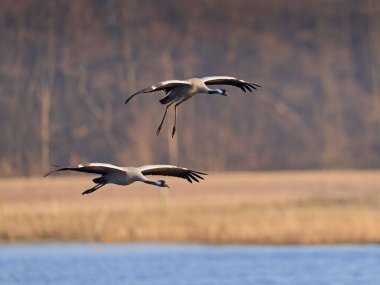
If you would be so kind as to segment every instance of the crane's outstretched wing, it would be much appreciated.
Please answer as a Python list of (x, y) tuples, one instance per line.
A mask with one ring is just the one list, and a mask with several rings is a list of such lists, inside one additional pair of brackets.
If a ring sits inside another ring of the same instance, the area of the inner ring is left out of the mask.
[(211, 77), (206, 77), (202, 78), (202, 79), (206, 85), (231, 85), (239, 88), (245, 92), (247, 90), (251, 92), (254, 91), (251, 89), (257, 90), (257, 88), (261, 87), (261, 86), (255, 83), (245, 81), (234, 77), (226, 76), (209, 76)]
[(145, 165), (137, 168), (142, 172), (143, 175), (151, 175), (170, 176), (182, 178), (187, 180), (191, 183), (194, 181), (199, 182), (199, 179), (205, 179), (200, 175), (207, 175), (207, 173), (205, 173), (180, 167), (175, 166), (171, 165)]
[(151, 86), (141, 90), (133, 94), (129, 97), (126, 99), (125, 104), (126, 104), (135, 96), (139, 94), (152, 92), (164, 90), (166, 94), (168, 93), (175, 88), (179, 87), (190, 86), (192, 85), (189, 82), (180, 80), (168, 80), (166, 81), (159, 82)]
[(51, 171), (47, 172), (42, 176), (45, 177), (59, 171), (67, 171), (65, 170), (97, 174), (104, 175), (117, 172), (121, 172), (123, 173), (125, 172), (123, 168), (111, 164), (101, 163), (90, 163), (86, 164), (81, 164), (76, 166), (68, 167), (60, 167), (56, 165), (52, 165), (58, 168)]

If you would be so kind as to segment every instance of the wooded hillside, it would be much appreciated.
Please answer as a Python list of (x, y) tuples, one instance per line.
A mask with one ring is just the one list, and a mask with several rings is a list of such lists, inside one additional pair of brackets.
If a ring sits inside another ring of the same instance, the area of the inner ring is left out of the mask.
[[(157, 163), (173, 163), (201, 170), (254, 170), (332, 168), (380, 168), (380, 2), (376, 0), (320, 0), (286, 1), (248, 0), (136, 1), (99, 0), (61, 1), (29, 0), (20, 1), (2, 0), (0, 7), (0, 176), (23, 175), (40, 175), (52, 163), (64, 165), (90, 161), (107, 162), (123, 165), (137, 165)], [(259, 92), (245, 94), (235, 87), (228, 88), (231, 98), (204, 95), (196, 97), (180, 106), (176, 136), (171, 140), (170, 135), (174, 112), (170, 112), (159, 138), (155, 132), (165, 108), (157, 102), (161, 94), (153, 93), (134, 98), (127, 106), (123, 104), (128, 95), (158, 81), (174, 78), (180, 79), (208, 75), (231, 75), (263, 85)]]

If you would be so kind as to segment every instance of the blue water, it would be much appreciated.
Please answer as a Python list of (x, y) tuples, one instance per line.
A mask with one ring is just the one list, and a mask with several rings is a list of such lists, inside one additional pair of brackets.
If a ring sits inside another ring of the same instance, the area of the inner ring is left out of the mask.
[(245, 284), (312, 284), (325, 285), (329, 284), (360, 285), (367, 284), (380, 285), (380, 246), (313, 246), (307, 247), (285, 246), (213, 246), (191, 245), (152, 245), (140, 244), (118, 245), (88, 244), (33, 244), (31, 245), (0, 245), (0, 285), (26, 284), (24, 285), (61, 284), (105, 284), (109, 285), (126, 284), (136, 285), (165, 284), (181, 285), (190, 284), (202, 285)]

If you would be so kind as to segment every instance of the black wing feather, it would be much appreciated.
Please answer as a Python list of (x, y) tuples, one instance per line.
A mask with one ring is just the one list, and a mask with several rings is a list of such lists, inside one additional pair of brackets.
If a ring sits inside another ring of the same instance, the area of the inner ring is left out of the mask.
[(110, 167), (101, 166), (81, 165), (69, 167), (61, 167), (56, 165), (52, 165), (59, 168), (44, 173), (43, 177), (49, 176), (50, 175), (56, 172), (65, 171), (72, 171), (95, 174), (104, 175), (114, 171), (120, 171), (120, 170), (109, 168)]
[(255, 83), (249, 82), (244, 81), (237, 78), (217, 78), (213, 79), (207, 80), (205, 82), (206, 85), (231, 85), (239, 88), (243, 91), (246, 92), (246, 90), (249, 90), (251, 93), (253, 88), (253, 90), (257, 90), (261, 86)]
[(183, 168), (169, 167), (163, 167), (159, 168), (156, 168), (144, 170), (142, 172), (143, 175), (172, 176), (181, 178), (185, 179), (191, 183), (194, 181), (199, 182), (199, 179), (205, 179), (200, 175), (207, 175), (207, 173), (205, 173), (193, 170)]

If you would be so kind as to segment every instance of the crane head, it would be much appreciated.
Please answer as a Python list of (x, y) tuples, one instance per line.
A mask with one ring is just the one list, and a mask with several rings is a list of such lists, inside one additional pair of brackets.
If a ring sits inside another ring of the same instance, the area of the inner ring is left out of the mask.
[(158, 180), (157, 183), (158, 181), (158, 186), (161, 187), (165, 187), (170, 188), (166, 183), (164, 180)]
[(229, 97), (231, 96), (228, 94), (226, 89), (220, 89), (221, 91), (221, 95)]

